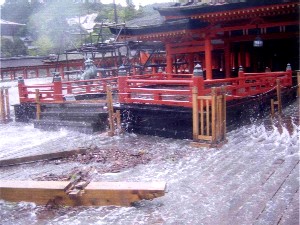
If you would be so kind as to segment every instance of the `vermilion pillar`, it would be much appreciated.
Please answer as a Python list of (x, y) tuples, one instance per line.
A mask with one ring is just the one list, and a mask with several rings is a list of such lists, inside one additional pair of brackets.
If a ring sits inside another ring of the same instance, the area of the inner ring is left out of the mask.
[(211, 41), (210, 37), (206, 37), (205, 40), (205, 59), (206, 75), (206, 79), (211, 80), (212, 78), (212, 56), (211, 49), (212, 51)]
[(231, 73), (231, 68), (230, 64), (231, 60), (230, 45), (229, 41), (225, 41), (224, 55), (225, 59), (225, 72), (226, 78), (229, 78)]
[(166, 65), (167, 63), (166, 68), (166, 73), (172, 73), (172, 62), (173, 64), (172, 59), (171, 49), (169, 44), (166, 44)]
[(189, 73), (192, 73), (194, 69), (194, 54), (192, 53), (190, 53), (188, 57), (189, 66), (188, 64), (189, 68), (187, 69), (189, 69)]

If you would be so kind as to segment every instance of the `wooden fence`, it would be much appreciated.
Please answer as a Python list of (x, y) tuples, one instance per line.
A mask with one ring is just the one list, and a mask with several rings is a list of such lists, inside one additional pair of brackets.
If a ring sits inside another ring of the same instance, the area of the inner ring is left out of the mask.
[(199, 96), (197, 87), (193, 87), (193, 140), (201, 144), (210, 146), (211, 145), (220, 143), (225, 141), (226, 137), (226, 103), (225, 88), (212, 88), (212, 92), (210, 96)]

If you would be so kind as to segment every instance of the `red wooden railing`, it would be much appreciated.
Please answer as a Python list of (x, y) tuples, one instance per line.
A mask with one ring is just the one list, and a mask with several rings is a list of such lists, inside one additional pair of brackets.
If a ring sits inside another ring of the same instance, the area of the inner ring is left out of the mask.
[(76, 95), (86, 94), (105, 93), (107, 85), (110, 85), (112, 88), (112, 90), (117, 90), (117, 77), (106, 78), (86, 80), (81, 80), (62, 82), (59, 77), (57, 78), (54, 77), (53, 83), (49, 84), (25, 85), (23, 79), (19, 80), (18, 86), (20, 103), (30, 103), (35, 102), (35, 97), (36, 89), (40, 90), (39, 91), (40, 97), (40, 103), (46, 103), (55, 102), (57, 103), (65, 101), (64, 97), (71, 95), (75, 96)]
[[(287, 69), (287, 71), (279, 72), (253, 73), (245, 73), (242, 71), (239, 72), (239, 77), (235, 78), (231, 78), (210, 80), (203, 80), (203, 76), (192, 76), (192, 74), (186, 75), (186, 79), (177, 78), (181, 75), (171, 76), (158, 74), (154, 74), (151, 79), (142, 79), (143, 77), (133, 79), (127, 76), (119, 77), (119, 99), (120, 103), (152, 104), (163, 105), (172, 105), (177, 106), (192, 107), (192, 87), (197, 87), (199, 96), (206, 96), (211, 94), (211, 88), (214, 87), (226, 86), (226, 101), (236, 99), (262, 94), (275, 89), (276, 85), (276, 80), (279, 79), (282, 87), (292, 87), (292, 73), (291, 69)], [(153, 77), (157, 77), (161, 79), (153, 79)]]
[(289, 66), (286, 71), (278, 72), (252, 73), (245, 73), (241, 70), (238, 77), (232, 78), (209, 80), (204, 80), (202, 76), (198, 76), (191, 74), (169, 74), (161, 73), (141, 75), (126, 76), (126, 73), (117, 77), (95, 79), (80, 81), (82, 80), (62, 82), (59, 77), (54, 78), (54, 82), (50, 84), (36, 85), (25, 85), (23, 80), (19, 80), (19, 90), (20, 102), (35, 102), (35, 90), (39, 88), (40, 98), (40, 102), (63, 102), (66, 96), (71, 95), (75, 95), (99, 93), (104, 93), (108, 84), (115, 90), (119, 90), (119, 103), (126, 103), (168, 105), (188, 107), (192, 107), (192, 88), (197, 86), (199, 96), (206, 96), (211, 95), (211, 87), (217, 87), (226, 86), (226, 100), (237, 99), (266, 93), (276, 88), (276, 80), (279, 79), (282, 87), (292, 87), (292, 72)]

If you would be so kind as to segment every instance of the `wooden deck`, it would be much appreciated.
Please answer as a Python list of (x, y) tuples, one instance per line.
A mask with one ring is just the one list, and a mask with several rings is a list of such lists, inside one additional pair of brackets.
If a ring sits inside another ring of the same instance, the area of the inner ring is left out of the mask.
[[(136, 207), (131, 207), (124, 212), (120, 209), (112, 209), (108, 208), (94, 210), (78, 209), (71, 211), (69, 215), (77, 220), (84, 221), (94, 217), (104, 224), (134, 224), (133, 222), (142, 221), (146, 224), (206, 224), (210, 225), (253, 224), (264, 224), (299, 225), (299, 104), (294, 104), (293, 109), (289, 108), (285, 109), (281, 122), (268, 118), (228, 133), (228, 143), (219, 149), (191, 148), (188, 140), (179, 140), (145, 136), (127, 136), (105, 141), (106, 146), (112, 146), (121, 148), (142, 150), (152, 155), (154, 161), (120, 173), (110, 174), (94, 174), (94, 181), (147, 181), (157, 179), (168, 182), (168, 192), (162, 197), (149, 202), (144, 202)], [(65, 164), (46, 162), (0, 168), (0, 180), (34, 180), (46, 174), (67, 174), (74, 168), (80, 166), (92, 166), (96, 169), (106, 165), (101, 163), (87, 164), (79, 164), (75, 162)], [(48, 220), (59, 219), (63, 220), (58, 209)], [(20, 210), (17, 205), (9, 209), (11, 215), (17, 214)], [(46, 143), (34, 148), (47, 149)], [(15, 222), (15, 220), (5, 214), (3, 218)], [(95, 136), (91, 143), (95, 143), (100, 137)], [(108, 217), (99, 218), (99, 211)], [(28, 149), (22, 148), (22, 153), (30, 150), (29, 146)], [(72, 138), (64, 141), (72, 143)], [(28, 212), (32, 213), (32, 208), (27, 208)], [(86, 146), (90, 143), (86, 141)]]

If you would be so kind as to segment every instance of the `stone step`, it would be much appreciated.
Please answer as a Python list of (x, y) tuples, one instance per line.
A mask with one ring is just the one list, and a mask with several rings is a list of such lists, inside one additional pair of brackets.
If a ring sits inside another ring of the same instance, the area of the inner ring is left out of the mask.
[(105, 130), (106, 126), (106, 124), (102, 123), (86, 122), (82, 121), (75, 121), (57, 120), (34, 120), (33, 123), (34, 123), (34, 127), (37, 128), (45, 130), (58, 130), (62, 128), (63, 128), (89, 134), (96, 132)]
[(60, 111), (55, 112), (49, 111), (51, 112), (46, 111), (41, 113), (41, 120), (58, 120), (75, 121), (94, 122), (106, 122), (108, 117), (108, 116), (107, 112), (76, 112), (58, 112)]
[(105, 112), (106, 110), (106, 104), (73, 104), (67, 103), (69, 104), (50, 104), (42, 105), (42, 111), (53, 112), (75, 112), (73, 111), (80, 112)]

